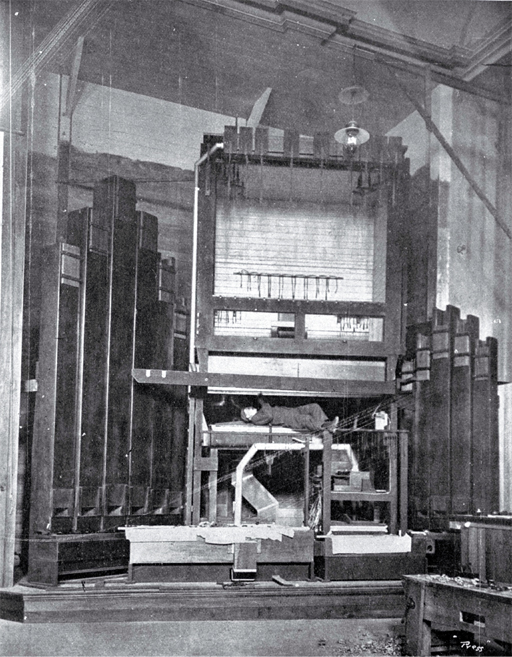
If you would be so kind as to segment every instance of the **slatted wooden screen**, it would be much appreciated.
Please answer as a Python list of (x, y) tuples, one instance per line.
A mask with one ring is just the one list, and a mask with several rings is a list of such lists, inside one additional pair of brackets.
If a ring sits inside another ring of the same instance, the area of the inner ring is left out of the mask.
[(230, 191), (217, 201), (215, 255), (215, 294), (226, 296), (315, 299), (335, 301), (384, 301), (386, 247), (385, 243), (386, 223), (384, 211), (373, 197), (358, 206), (353, 204), (351, 178), (349, 172), (293, 169), (286, 167), (261, 167), (250, 165), (241, 169), (237, 182), (242, 191), (235, 199)]

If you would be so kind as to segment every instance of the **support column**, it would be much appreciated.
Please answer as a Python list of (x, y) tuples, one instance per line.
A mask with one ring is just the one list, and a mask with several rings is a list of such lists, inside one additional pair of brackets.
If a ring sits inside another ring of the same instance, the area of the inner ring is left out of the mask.
[[(0, 587), (12, 587), (14, 576), (14, 554), (16, 526), (19, 416), (20, 408), (22, 329), (23, 306), (23, 285), (24, 277), (27, 167), (26, 138), (23, 132), (22, 102), (19, 97), (3, 105), (0, 126), (6, 132), (0, 132), (0, 206), (2, 213), (0, 229), (0, 349), (0, 579)], [(14, 3), (0, 3), (0, 56), (6, 64), (2, 87), (10, 92), (12, 83), (8, 76), (21, 59), (21, 53), (17, 53), (21, 40), (20, 35), (15, 33), (16, 27), (11, 21), (15, 11)]]

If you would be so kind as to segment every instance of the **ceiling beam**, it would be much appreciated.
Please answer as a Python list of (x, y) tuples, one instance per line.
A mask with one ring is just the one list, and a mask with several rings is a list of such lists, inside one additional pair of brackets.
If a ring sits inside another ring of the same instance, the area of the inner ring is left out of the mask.
[(470, 52), (467, 48), (456, 46), (446, 48), (358, 20), (355, 12), (326, 1), (318, 1), (314, 4), (305, 0), (254, 0), (249, 3), (242, 0), (180, 0), (184, 2), (215, 11), (277, 31), (285, 32), (291, 30), (317, 35), (321, 40), (335, 41), (338, 35), (348, 35), (361, 42), (377, 45), (385, 50), (449, 70), (468, 64)]
[(510, 19), (480, 45), (478, 49), (472, 57), (470, 62), (464, 69), (461, 74), (462, 79), (469, 81), (487, 70), (489, 66), (497, 62), (512, 51), (512, 19)]
[(0, 109), (7, 105), (28, 80), (34, 78), (71, 39), (77, 39), (79, 34), (84, 35), (94, 26), (110, 7), (112, 0), (83, 0), (65, 15), (38, 46), (36, 50), (28, 57), (19, 70), (15, 72), (0, 99)]
[[(323, 2), (312, 4), (303, 0), (255, 0), (249, 3), (238, 0), (179, 0), (187, 4), (191, 4), (213, 11), (218, 11), (237, 19), (246, 21), (271, 30), (281, 32), (292, 30), (306, 33), (319, 39), (321, 46), (352, 53), (355, 44), (359, 47), (358, 53), (364, 56), (364, 52), (378, 63), (387, 63), (423, 77), (427, 68), (431, 69), (432, 81), (498, 102), (510, 104), (511, 100), (505, 93), (498, 94), (470, 81), (473, 77), (466, 72), (472, 61), (473, 54), (467, 47), (459, 46), (445, 48), (358, 20), (355, 12), (336, 6), (333, 12), (333, 3)], [(495, 40), (506, 42), (506, 35), (500, 34), (508, 28), (504, 26), (498, 33), (490, 36), (485, 47), (492, 51)]]

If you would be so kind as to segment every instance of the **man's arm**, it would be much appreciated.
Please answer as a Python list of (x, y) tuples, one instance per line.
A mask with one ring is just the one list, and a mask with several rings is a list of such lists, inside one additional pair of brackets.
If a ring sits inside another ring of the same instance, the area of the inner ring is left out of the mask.
[(260, 410), (252, 417), (250, 422), (256, 425), (267, 425), (272, 423), (273, 417), (273, 411), (271, 405), (262, 401)]

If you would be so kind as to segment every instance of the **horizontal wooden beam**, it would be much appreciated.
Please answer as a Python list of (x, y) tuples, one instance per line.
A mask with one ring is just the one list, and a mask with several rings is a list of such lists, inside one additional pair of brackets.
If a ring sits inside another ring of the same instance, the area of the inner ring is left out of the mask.
[(395, 393), (395, 381), (370, 381), (308, 378), (288, 377), (257, 375), (191, 372), (174, 370), (132, 369), (132, 375), (136, 381), (142, 384), (219, 388), (225, 389), (232, 388), (240, 389), (288, 391), (297, 393), (308, 392), (312, 395), (334, 395), (342, 397), (375, 397)]
[(206, 348), (209, 352), (255, 354), (278, 354), (298, 356), (339, 356), (349, 358), (370, 358), (384, 360), (389, 356), (390, 349), (382, 342), (374, 342), (359, 340), (335, 339), (302, 339), (263, 337), (229, 336), (216, 335), (204, 339), (198, 338), (195, 346)]
[(317, 299), (284, 299), (260, 297), (251, 298), (239, 297), (212, 296), (210, 305), (213, 310), (225, 310), (290, 313), (299, 314), (326, 314), (339, 315), (345, 317), (384, 317), (386, 313), (386, 304), (375, 302), (334, 301)]

